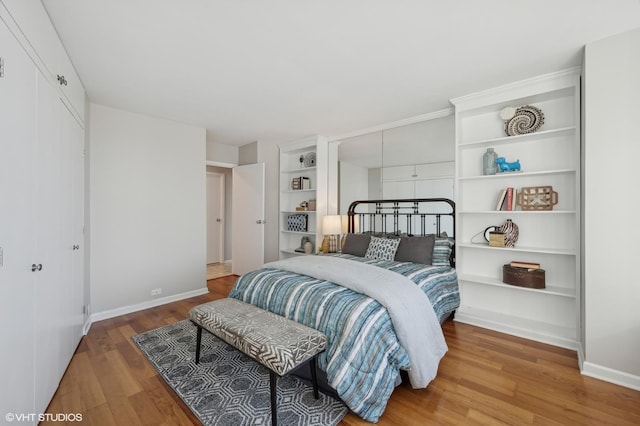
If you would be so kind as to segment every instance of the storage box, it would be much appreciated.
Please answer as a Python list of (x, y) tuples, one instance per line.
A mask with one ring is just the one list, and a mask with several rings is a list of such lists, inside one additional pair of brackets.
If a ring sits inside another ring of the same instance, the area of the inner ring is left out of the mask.
[(493, 231), (489, 233), (489, 240), (488, 242), (490, 247), (505, 247), (505, 234), (502, 232)]
[(303, 232), (307, 232), (308, 224), (308, 214), (290, 214), (287, 218), (287, 231)]
[(523, 287), (539, 289), (545, 288), (545, 270), (541, 269), (534, 269), (516, 268), (507, 264), (503, 266), (503, 282), (507, 284)]

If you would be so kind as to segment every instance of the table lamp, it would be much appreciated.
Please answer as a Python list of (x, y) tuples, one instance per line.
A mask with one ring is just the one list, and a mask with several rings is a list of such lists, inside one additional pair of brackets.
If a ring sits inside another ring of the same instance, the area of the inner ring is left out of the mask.
[(323, 217), (322, 229), (325, 236), (322, 245), (324, 253), (334, 253), (338, 251), (338, 237), (341, 232), (342, 224), (342, 220), (340, 215), (328, 215)]

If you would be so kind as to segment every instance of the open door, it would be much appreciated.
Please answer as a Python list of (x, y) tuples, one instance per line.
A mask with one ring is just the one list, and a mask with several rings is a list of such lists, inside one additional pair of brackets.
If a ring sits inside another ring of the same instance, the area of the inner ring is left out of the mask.
[(233, 167), (233, 185), (232, 208), (233, 221), (232, 228), (232, 273), (240, 275), (259, 268), (263, 265), (264, 261), (265, 189), (265, 167), (263, 163)]
[(224, 214), (224, 174), (213, 172), (207, 172), (207, 264), (218, 263), (224, 261), (224, 229), (225, 225)]

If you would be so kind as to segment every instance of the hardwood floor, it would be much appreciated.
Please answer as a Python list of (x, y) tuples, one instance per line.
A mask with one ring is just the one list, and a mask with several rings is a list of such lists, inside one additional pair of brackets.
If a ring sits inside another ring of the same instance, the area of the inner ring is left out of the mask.
[(207, 280), (211, 280), (225, 276), (231, 275), (232, 267), (231, 263), (214, 263), (207, 265)]
[[(382, 426), (438, 424), (443, 425), (640, 425), (640, 392), (583, 376), (579, 373), (575, 352), (447, 320), (443, 327), (449, 350), (441, 362), (437, 378), (426, 389), (414, 390), (404, 383), (395, 390), (378, 425)], [(237, 277), (227, 276), (208, 281), (209, 294), (94, 323), (89, 332), (82, 340), (47, 411), (53, 415), (60, 413), (80, 413), (85, 425), (186, 425), (201, 424), (188, 408), (157, 373), (131, 340), (131, 336), (186, 318), (189, 309), (195, 305), (226, 296)], [(349, 413), (340, 425), (365, 425), (370, 424)], [(58, 426), (64, 422), (50, 422)]]

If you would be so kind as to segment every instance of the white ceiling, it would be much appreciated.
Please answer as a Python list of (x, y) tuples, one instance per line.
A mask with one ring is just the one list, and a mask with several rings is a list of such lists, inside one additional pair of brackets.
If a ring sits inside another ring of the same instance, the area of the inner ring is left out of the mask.
[(640, 0), (397, 0), (234, 0), (42, 0), (79, 74), (91, 102), (207, 128), (207, 140), (236, 146), (256, 141), (286, 141), (313, 134), (336, 135), (450, 107), (447, 99), (580, 64), (584, 44), (640, 26)]

